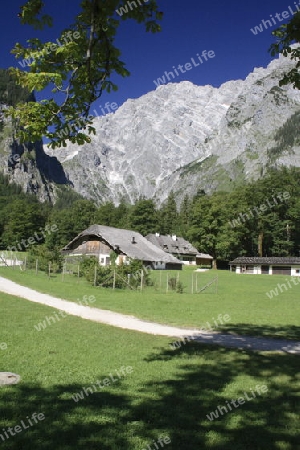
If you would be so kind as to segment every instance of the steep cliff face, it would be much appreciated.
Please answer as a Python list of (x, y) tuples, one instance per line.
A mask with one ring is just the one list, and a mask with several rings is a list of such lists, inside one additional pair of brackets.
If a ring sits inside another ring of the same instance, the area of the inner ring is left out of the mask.
[[(92, 142), (83, 146), (71, 144), (64, 148), (51, 151), (39, 143), (27, 146), (17, 145), (11, 124), (2, 120), (2, 132), (0, 129), (0, 159), (2, 171), (9, 173), (12, 180), (21, 184), (25, 192), (33, 192), (43, 201), (55, 201), (57, 185), (71, 185), (78, 193), (99, 203), (110, 200), (117, 204), (122, 198), (133, 203), (138, 197), (154, 198), (160, 204), (173, 189), (179, 202), (185, 194), (193, 195), (199, 188), (208, 192), (218, 189), (230, 190), (234, 186), (246, 180), (263, 176), (268, 167), (282, 165), (300, 166), (300, 92), (290, 87), (279, 87), (279, 81), (285, 71), (295, 64), (283, 57), (273, 61), (267, 68), (257, 68), (244, 80), (229, 81), (218, 88), (210, 86), (196, 86), (189, 82), (171, 83), (162, 86), (138, 99), (126, 101), (114, 114), (95, 119), (96, 136), (92, 137)], [(2, 88), (0, 76), (0, 101), (3, 109), (25, 93)]]
[[(192, 194), (195, 190), (195, 186), (199, 185), (208, 192), (217, 189), (229, 190), (234, 185), (242, 182), (246, 179), (256, 179), (264, 175), (267, 168), (283, 165), (288, 166), (300, 166), (300, 127), (300, 92), (290, 87), (280, 89), (278, 82), (289, 63), (281, 59), (273, 62), (265, 69), (255, 69), (253, 73), (249, 75), (243, 84), (242, 90), (235, 95), (232, 91), (232, 99), (217, 130), (199, 144), (206, 157), (202, 157), (172, 174), (167, 182), (157, 191), (157, 196), (161, 197), (168, 186), (173, 186), (173, 191)], [(283, 139), (287, 134), (291, 139)]]
[(63, 168), (58, 160), (54, 157), (47, 155), (44, 151), (42, 142), (31, 144), (21, 145), (15, 137), (16, 131), (15, 126), (12, 121), (5, 118), (3, 113), (8, 106), (13, 105), (20, 101), (34, 100), (34, 97), (15, 84), (13, 80), (5, 70), (0, 70), (0, 170), (5, 174), (9, 175), (10, 180), (20, 185), (24, 192), (35, 194), (41, 201), (55, 201), (56, 195), (56, 186), (62, 184), (62, 185), (69, 184), (64, 172)]
[(300, 111), (300, 92), (289, 87), (279, 88), (278, 83), (283, 74), (293, 63), (285, 58), (275, 60), (266, 68), (255, 69), (245, 80), (230, 81), (217, 88), (210, 86), (196, 86), (189, 82), (171, 83), (164, 85), (136, 100), (129, 100), (114, 113), (95, 120), (97, 132), (91, 143), (81, 147), (71, 144), (66, 148), (48, 152), (59, 159), (75, 189), (86, 197), (100, 201), (111, 200), (117, 203), (123, 197), (132, 202), (140, 196), (153, 197), (159, 202), (163, 201), (171, 190), (175, 191), (179, 199), (186, 193), (193, 195), (198, 187), (210, 192), (215, 189), (229, 189), (235, 184), (247, 179), (263, 175), (267, 167), (280, 164), (300, 166), (300, 149), (297, 141), (275, 153), (271, 150), (279, 146), (277, 133), (291, 117)]

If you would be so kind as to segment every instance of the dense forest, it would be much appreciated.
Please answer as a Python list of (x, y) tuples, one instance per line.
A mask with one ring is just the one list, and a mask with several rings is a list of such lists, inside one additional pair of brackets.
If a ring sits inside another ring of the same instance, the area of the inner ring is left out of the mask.
[[(108, 202), (98, 207), (91, 201), (82, 198), (71, 190), (62, 189), (55, 205), (39, 203), (34, 196), (24, 194), (18, 186), (10, 184), (6, 176), (0, 175), (0, 248), (5, 249), (18, 246), (19, 250), (28, 250), (30, 246), (42, 245), (50, 251), (58, 251), (80, 232), (93, 223), (135, 230), (145, 235), (149, 233), (176, 234), (185, 238), (192, 242), (200, 252), (211, 254), (216, 260), (227, 261), (241, 255), (254, 256), (300, 256), (300, 172), (298, 168), (270, 170), (267, 176), (259, 180), (250, 182), (230, 192), (218, 192), (208, 195), (202, 190), (196, 191), (193, 198), (185, 197), (178, 207), (174, 193), (170, 194), (166, 202), (158, 208), (153, 200), (141, 198), (133, 206), (122, 201), (118, 206)], [(40, 239), (29, 245), (29, 240), (35, 233)], [(42, 232), (52, 229), (56, 232)]]

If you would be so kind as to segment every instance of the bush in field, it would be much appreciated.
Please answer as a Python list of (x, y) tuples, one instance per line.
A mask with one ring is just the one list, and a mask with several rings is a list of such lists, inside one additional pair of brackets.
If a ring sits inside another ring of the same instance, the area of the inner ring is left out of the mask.
[(49, 250), (45, 245), (36, 245), (31, 247), (28, 253), (28, 257), (27, 261), (28, 267), (32, 268), (36, 267), (36, 261), (38, 265), (38, 269), (44, 271), (48, 273), (49, 269), (49, 263), (51, 263), (51, 271), (55, 273), (60, 272), (62, 269), (63, 261), (63, 257), (61, 253), (58, 249)]
[[(123, 283), (124, 287), (128, 287), (128, 283), (132, 288), (137, 288), (141, 286), (141, 282), (143, 278), (143, 286), (151, 285), (151, 282), (149, 274), (149, 270), (145, 268), (142, 262), (138, 260), (131, 260), (129, 264), (123, 264), (119, 266), (116, 266), (117, 274), (124, 279)], [(126, 285), (125, 279), (127, 281)]]
[(89, 257), (85, 257), (80, 260), (80, 270), (79, 275), (84, 277), (89, 281), (94, 280), (94, 274), (95, 266), (99, 267), (99, 264), (97, 258), (93, 256)]
[(182, 283), (183, 282), (178, 281), (176, 287), (176, 292), (181, 294), (182, 292), (183, 294), (184, 287)]
[(173, 277), (168, 280), (168, 284), (170, 289), (177, 292), (178, 293), (183, 293), (184, 286), (183, 285), (177, 278)]
[(170, 289), (175, 291), (176, 290), (177, 280), (177, 279), (173, 277), (174, 278), (169, 278), (168, 283), (168, 285)]
[(80, 265), (80, 274), (86, 278), (89, 283), (94, 284), (95, 280), (98, 286), (108, 287), (112, 288), (115, 278), (115, 288), (121, 289), (132, 288), (137, 288), (141, 285), (141, 281), (143, 277), (143, 286), (150, 285), (151, 282), (148, 271), (143, 265), (141, 261), (133, 260), (128, 264), (115, 265), (113, 264), (109, 266), (101, 266), (95, 257), (89, 257), (83, 259)]
[[(113, 285), (113, 270), (111, 266), (102, 266), (98, 265), (97, 267), (96, 280), (96, 285), (99, 286), (108, 287), (112, 287)], [(93, 279), (87, 280), (94, 282), (95, 274), (94, 272), (93, 277)], [(116, 283), (116, 287), (120, 287), (117, 285), (117, 281)]]

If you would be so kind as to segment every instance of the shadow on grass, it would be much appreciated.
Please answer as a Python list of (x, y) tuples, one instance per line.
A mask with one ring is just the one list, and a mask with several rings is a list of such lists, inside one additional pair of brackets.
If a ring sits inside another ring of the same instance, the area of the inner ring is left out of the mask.
[[(136, 390), (120, 392), (122, 381), (117, 386), (85, 397), (76, 403), (71, 396), (83, 390), (83, 385), (58, 385), (50, 388), (24, 383), (0, 389), (0, 430), (17, 425), (35, 412), (45, 414), (45, 420), (14, 436), (0, 443), (5, 450), (83, 450), (87, 449), (98, 450), (156, 450), (154, 444), (160, 436), (170, 436), (171, 442), (163, 450), (196, 450), (200, 449), (229, 450), (296, 450), (300, 448), (297, 432), (299, 428), (299, 356), (275, 354), (262, 354), (201, 345), (192, 342), (179, 349), (159, 348), (144, 361), (153, 373), (152, 363), (157, 369), (157, 361), (161, 366), (162, 373), (157, 373), (154, 381), (136, 386)], [(250, 393), (250, 387), (254, 390), (256, 385), (267, 385), (268, 392), (254, 398), (211, 421), (206, 416), (230, 401)], [(165, 379), (163, 365), (172, 359), (177, 361), (172, 378)], [(229, 390), (234, 388), (237, 377), (243, 377), (243, 384), (238, 394)]]
[(118, 449), (128, 449), (132, 448), (126, 437), (124, 430), (126, 426), (126, 414), (129, 410), (129, 401), (126, 396), (105, 391), (94, 393), (77, 402), (72, 399), (72, 395), (83, 390), (83, 385), (60, 385), (46, 388), (36, 385), (22, 383), (0, 389), (0, 408), (1, 412), (0, 421), (0, 435), (10, 426), (13, 427), (20, 424), (22, 420), (28, 425), (27, 415), (30, 419), (34, 412), (45, 414), (45, 419), (18, 434), (4, 441), (0, 438), (0, 448), (7, 450), (26, 450), (33, 449), (46, 450), (101, 449), (105, 450)]
[(239, 335), (256, 336), (266, 337), (270, 338), (283, 339), (296, 340), (300, 341), (300, 327), (292, 325), (281, 326), (275, 327), (276, 326), (261, 325), (261, 326), (244, 323), (240, 323), (238, 324), (228, 324), (218, 328), (217, 332), (218, 331), (226, 333), (231, 333)]
[[(178, 358), (181, 362), (180, 371), (174, 379), (147, 385), (145, 391), (157, 391), (158, 399), (154, 401), (145, 401), (138, 409), (138, 414), (143, 420), (145, 424), (147, 420), (153, 426), (170, 430), (170, 436), (174, 445), (172, 449), (194, 450), (198, 448), (220, 450), (277, 450), (281, 449), (290, 450), (300, 449), (299, 436), (299, 376), (300, 360), (299, 356), (279, 354), (262, 354), (244, 351), (230, 350), (214, 346), (205, 346), (191, 342), (178, 349), (164, 349), (150, 356), (147, 360), (149, 364), (158, 360), (163, 364), (171, 358)], [(244, 404), (234, 407), (230, 401), (245, 396), (245, 391), (252, 400), (246, 400)], [(257, 385), (266, 385), (268, 391), (252, 398), (251, 388), (254, 392)], [(212, 420), (206, 418), (210, 413), (217, 410), (218, 406), (227, 406), (228, 413), (223, 409), (218, 418), (210, 416)], [(243, 385), (238, 393), (230, 393), (230, 386), (235, 386), (235, 381)], [(199, 356), (204, 357), (205, 363), (198, 366), (193, 358)], [(230, 404), (232, 410), (230, 410), (226, 401)], [(255, 382), (249, 378), (254, 376)]]

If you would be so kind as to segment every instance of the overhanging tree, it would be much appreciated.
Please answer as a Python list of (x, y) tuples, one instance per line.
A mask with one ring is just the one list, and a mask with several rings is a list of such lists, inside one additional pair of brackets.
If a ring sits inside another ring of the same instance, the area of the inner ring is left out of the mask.
[(300, 43), (300, 14), (299, 12), (292, 17), (292, 18), (288, 23), (282, 25), (272, 33), (276, 38), (276, 43), (272, 44), (270, 48), (270, 52), (272, 56), (276, 56), (277, 54), (281, 54), (286, 57), (289, 57), (297, 62), (293, 68), (283, 75), (285, 76), (280, 80), (279, 86), (285, 85), (292, 84), (294, 88), (300, 89), (300, 45), (296, 45)]
[[(129, 72), (120, 58), (121, 52), (114, 44), (118, 27), (121, 21), (131, 19), (144, 24), (147, 32), (159, 32), (162, 13), (158, 11), (156, 0), (150, 0), (146, 3), (136, 2), (137, 7), (128, 7), (126, 0), (83, 0), (80, 4), (81, 10), (70, 27), (64, 29), (54, 42), (44, 42), (36, 38), (29, 39), (27, 48), (17, 42), (12, 52), (16, 57), (28, 61), (28, 70), (21, 70), (17, 68), (10, 69), (19, 84), (30, 91), (41, 91), (50, 86), (53, 96), (37, 102), (31, 101), (11, 107), (7, 112), (18, 124), (18, 136), (22, 142), (39, 140), (44, 136), (50, 140), (50, 147), (66, 146), (66, 140), (80, 144), (91, 141), (90, 134), (95, 132), (92, 122), (93, 117), (90, 113), (90, 105), (104, 93), (117, 90), (117, 86), (112, 80), (112, 75), (129, 76)], [(22, 24), (28, 24), (37, 29), (42, 29), (46, 26), (52, 26), (52, 17), (43, 13), (44, 4), (43, 0), (29, 0), (21, 8), (19, 15)], [(124, 8), (121, 15), (120, 8)]]

